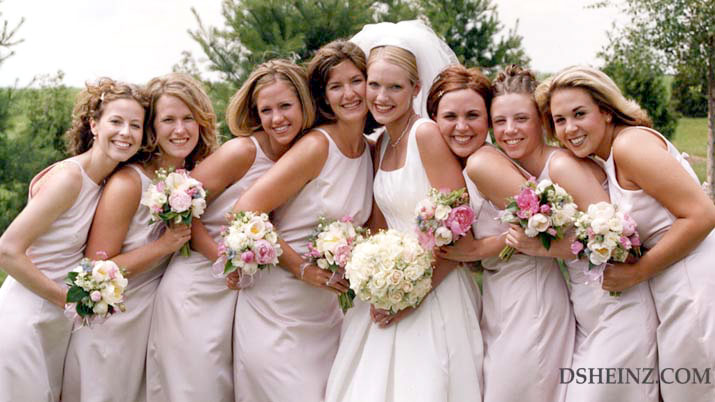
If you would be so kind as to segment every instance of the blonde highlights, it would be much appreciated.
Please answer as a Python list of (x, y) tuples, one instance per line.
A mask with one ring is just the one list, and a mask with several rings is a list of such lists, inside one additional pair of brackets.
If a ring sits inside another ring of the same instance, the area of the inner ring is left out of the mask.
[[(375, 62), (379, 60), (383, 60), (399, 67), (406, 71), (408, 75), (408, 79), (413, 87), (419, 82), (419, 76), (416, 58), (414, 54), (407, 50), (396, 46), (381, 46), (371, 49), (367, 62), (367, 70)], [(421, 83), (424, 85), (431, 84), (429, 83)]]

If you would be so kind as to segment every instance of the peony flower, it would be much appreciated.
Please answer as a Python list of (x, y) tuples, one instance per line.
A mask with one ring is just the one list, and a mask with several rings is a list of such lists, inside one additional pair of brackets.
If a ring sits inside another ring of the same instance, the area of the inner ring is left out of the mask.
[(206, 202), (204, 198), (194, 198), (191, 203), (192, 215), (195, 218), (200, 218), (200, 216), (204, 213), (206, 206)]
[(253, 263), (255, 259), (255, 255), (252, 251), (248, 250), (249, 251), (244, 251), (240, 256), (242, 262), (246, 264), (251, 263)]
[(265, 234), (266, 230), (264, 221), (258, 217), (255, 217), (250, 219), (250, 220), (244, 227), (244, 233), (251, 239), (255, 240), (262, 239)]
[(542, 214), (536, 214), (530, 218), (528, 222), (527, 227), (540, 232), (544, 232), (549, 228), (550, 224), (550, 219), (546, 216)]
[(99, 291), (95, 290), (90, 293), (90, 299), (95, 303), (100, 301), (102, 297), (101, 293)]
[(551, 206), (550, 208), (549, 204), (542, 204), (539, 209), (539, 212), (542, 214), (548, 215), (551, 211)]
[(637, 224), (636, 223), (627, 213), (623, 213), (622, 216), (622, 221), (623, 229), (622, 234), (625, 236), (630, 237), (635, 233), (636, 233)]
[(103, 301), (100, 301), (93, 306), (93, 312), (96, 314), (101, 316), (107, 314), (108, 310), (108, 306), (109, 307), (107, 303)]
[(594, 220), (599, 218), (607, 221), (615, 215), (615, 207), (611, 204), (607, 202), (597, 202), (599, 203), (589, 205), (587, 212)]
[(443, 246), (449, 244), (453, 239), (452, 231), (445, 227), (438, 227), (434, 234), (435, 242), (436, 246)]
[(574, 241), (571, 245), (570, 247), (571, 251), (574, 255), (578, 255), (584, 248), (583, 244), (582, 243), (578, 241)]
[(437, 220), (442, 221), (446, 219), (449, 215), (452, 209), (450, 206), (442, 204), (441, 204), (436, 207), (435, 211), (434, 216)]
[(92, 271), (92, 279), (97, 282), (103, 282), (109, 279), (108, 271), (109, 265), (106, 261), (95, 261)]
[(257, 240), (254, 245), (254, 249), (256, 253), (256, 260), (258, 263), (263, 265), (268, 264), (273, 264), (277, 257), (277, 253), (272, 244), (265, 240)]
[(186, 211), (190, 208), (192, 204), (192, 200), (189, 195), (182, 191), (176, 191), (172, 192), (169, 198), (169, 204), (173, 211), (178, 212), (182, 212)]
[(455, 236), (463, 236), (470, 228), (475, 219), (475, 214), (471, 207), (467, 205), (462, 205), (451, 210), (445, 224), (452, 232)]

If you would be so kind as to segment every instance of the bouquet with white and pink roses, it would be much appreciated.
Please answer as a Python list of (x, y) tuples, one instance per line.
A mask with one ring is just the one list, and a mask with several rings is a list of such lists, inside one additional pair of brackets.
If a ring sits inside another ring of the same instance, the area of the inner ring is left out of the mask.
[(222, 238), (218, 245), (219, 259), (213, 264), (212, 269), (215, 276), (220, 277), (238, 271), (240, 279), (238, 286), (243, 288), (251, 285), (253, 276), (258, 270), (267, 268), (278, 264), (278, 257), (283, 253), (278, 241), (278, 237), (269, 219), (267, 214), (248, 211), (241, 211), (237, 213), (228, 213), (227, 218), (229, 226), (223, 228), (221, 232)]
[[(580, 213), (575, 221), (576, 239), (571, 246), (571, 251), (578, 257), (587, 256), (589, 264), (586, 276), (590, 281), (599, 282), (606, 264), (610, 262), (626, 262), (630, 257), (639, 258), (641, 254), (640, 249), (641, 244), (636, 222), (626, 213), (619, 211), (615, 205), (605, 202), (601, 202), (590, 205), (586, 213)], [(611, 292), (615, 297), (620, 292)]]
[(123, 276), (121, 269), (111, 260), (100, 260), (94, 261), (84, 258), (78, 266), (68, 273), (65, 283), (69, 286), (66, 299), (65, 315), (81, 326), (90, 326), (96, 323), (100, 324), (110, 316), (120, 311), (125, 311), (124, 300), (124, 292), (128, 283), (127, 279)]
[[(539, 237), (543, 246), (548, 250), (553, 239), (561, 239), (567, 230), (572, 227), (578, 211), (572, 197), (563, 188), (549, 180), (542, 180), (537, 184), (533, 176), (522, 187), (521, 191), (518, 195), (507, 199), (507, 205), (499, 217), (502, 222), (507, 223), (519, 224), (524, 230), (525, 234), (529, 237)], [(499, 255), (502, 260), (508, 261), (515, 251), (511, 246), (505, 246)]]
[(475, 214), (469, 203), (469, 196), (464, 187), (460, 189), (449, 192), (431, 188), (428, 193), (428, 197), (418, 203), (415, 210), (416, 217), (418, 238), (421, 245), (425, 250), (430, 250), (435, 246), (453, 245), (458, 239), (467, 233), (475, 219)]
[[(156, 178), (143, 194), (141, 200), (141, 205), (147, 206), (151, 211), (152, 216), (151, 223), (159, 222), (190, 225), (192, 218), (199, 218), (203, 213), (206, 207), (206, 192), (203, 188), (202, 183), (190, 177), (188, 171), (181, 169), (175, 171), (162, 169), (156, 170)], [(181, 255), (190, 256), (190, 249), (187, 242), (180, 249)]]
[[(333, 272), (331, 281), (343, 279), (345, 272), (345, 267), (355, 246), (369, 234), (368, 230), (362, 227), (354, 225), (350, 216), (346, 216), (338, 220), (330, 220), (321, 216), (313, 236), (309, 237), (308, 252), (303, 255), (308, 261), (316, 264), (319, 268)], [(338, 302), (344, 313), (352, 307), (355, 294), (354, 290), (350, 289), (346, 292), (338, 295)]]
[(350, 287), (360, 299), (371, 304), (380, 309), (389, 310), (394, 313), (406, 308), (417, 306), (427, 294), (431, 288), (432, 268), (432, 253), (422, 248), (414, 235), (390, 229), (392, 230), (382, 231), (366, 239), (355, 246), (348, 262), (345, 267), (345, 276), (350, 282)]

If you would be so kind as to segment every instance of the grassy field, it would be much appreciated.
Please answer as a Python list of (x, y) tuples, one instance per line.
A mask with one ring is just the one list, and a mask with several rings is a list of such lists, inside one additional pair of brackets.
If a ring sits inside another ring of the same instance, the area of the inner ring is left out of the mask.
[(673, 143), (679, 151), (688, 153), (691, 157), (690, 162), (702, 183), (706, 178), (707, 129), (707, 118), (682, 118), (678, 121), (678, 125), (673, 139)]

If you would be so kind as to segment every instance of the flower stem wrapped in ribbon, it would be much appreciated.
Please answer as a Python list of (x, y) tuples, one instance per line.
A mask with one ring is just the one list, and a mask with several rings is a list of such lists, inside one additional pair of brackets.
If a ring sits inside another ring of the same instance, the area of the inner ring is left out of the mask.
[[(369, 235), (369, 231), (362, 227), (354, 225), (350, 216), (346, 216), (338, 220), (331, 220), (324, 217), (319, 217), (319, 222), (313, 234), (309, 239), (308, 252), (303, 255), (308, 261), (315, 264), (321, 269), (332, 271), (331, 281), (337, 281), (344, 278), (345, 267), (355, 246), (365, 239), (365, 236)], [(352, 307), (355, 294), (354, 289), (350, 289), (346, 292), (338, 295), (338, 302), (344, 313)]]
[[(501, 222), (521, 225), (528, 237), (538, 237), (546, 250), (550, 249), (552, 240), (563, 238), (566, 231), (572, 227), (578, 211), (572, 197), (563, 188), (549, 180), (542, 180), (537, 184), (533, 176), (522, 187), (520, 193), (514, 197), (507, 198), (507, 206), (501, 213), (500, 218)], [(509, 260), (515, 251), (511, 246), (504, 246), (498, 257), (505, 261)]]
[(120, 268), (112, 260), (100, 260), (94, 261), (84, 258), (76, 268), (69, 272), (65, 282), (69, 287), (66, 300), (65, 315), (76, 322), (80, 327), (100, 324), (110, 316), (120, 311), (125, 311), (124, 300), (124, 292), (128, 283)]
[[(143, 194), (141, 200), (141, 205), (147, 206), (151, 211), (152, 217), (150, 223), (163, 222), (167, 225), (172, 224), (180, 224), (191, 225), (192, 218), (199, 218), (203, 213), (206, 207), (206, 192), (203, 188), (202, 183), (191, 177), (186, 170), (182, 169), (174, 171), (172, 167), (168, 170), (161, 168), (156, 171), (156, 178)], [(180, 250), (182, 256), (190, 256), (189, 244), (185, 243)]]
[[(586, 213), (579, 213), (575, 221), (576, 239), (571, 245), (571, 251), (578, 257), (586, 256), (588, 260), (588, 272), (585, 272), (587, 278), (600, 284), (604, 266), (610, 262), (625, 262), (630, 259), (640, 258), (641, 254), (640, 248), (641, 244), (636, 222), (626, 213), (618, 211), (617, 206), (606, 202), (601, 202), (590, 205)], [(621, 292), (609, 292), (613, 296), (618, 296)]]
[(421, 246), (425, 249), (430, 250), (435, 246), (453, 245), (458, 239), (466, 234), (475, 220), (475, 213), (469, 205), (469, 196), (464, 187), (450, 192), (431, 188), (428, 193), (428, 197), (418, 203), (415, 210), (418, 238)]

